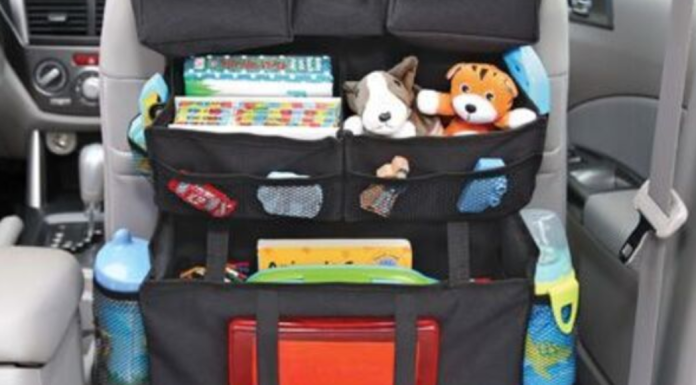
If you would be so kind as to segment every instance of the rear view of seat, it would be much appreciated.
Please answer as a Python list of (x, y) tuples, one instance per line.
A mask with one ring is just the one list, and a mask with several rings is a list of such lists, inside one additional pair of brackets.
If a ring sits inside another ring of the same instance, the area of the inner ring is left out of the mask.
[[(165, 71), (166, 60), (163, 56), (145, 47), (139, 42), (133, 9), (130, 1), (112, 1), (107, 4), (101, 50), (102, 96), (101, 100), (103, 140), (106, 152), (106, 230), (108, 234), (121, 227), (129, 228), (138, 236), (149, 237), (153, 230), (157, 215), (152, 200), (152, 189), (150, 183), (133, 169), (126, 134), (130, 122), (137, 113), (136, 102), (142, 85), (153, 73)], [(565, 209), (566, 171), (566, 111), (568, 79), (568, 36), (567, 13), (565, 2), (552, 0), (542, 0), (541, 5), (540, 41), (535, 46), (551, 78), (552, 90), (552, 107), (543, 164), (538, 179), (538, 185), (532, 205), (551, 209), (564, 216)], [(443, 76), (439, 73), (426, 76)]]

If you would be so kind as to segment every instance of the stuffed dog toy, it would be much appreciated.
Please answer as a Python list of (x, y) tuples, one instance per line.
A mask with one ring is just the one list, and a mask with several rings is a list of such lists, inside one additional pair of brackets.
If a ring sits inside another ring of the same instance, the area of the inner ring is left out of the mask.
[(351, 131), (356, 135), (360, 135), (364, 133), (375, 136), (394, 138), (405, 138), (420, 135), (434, 135), (438, 129), (442, 131), (439, 120), (421, 116), (417, 111), (412, 108), (415, 101), (416, 87), (414, 83), (418, 64), (417, 57), (409, 56), (389, 71), (376, 71), (372, 72), (359, 81), (346, 82), (343, 87), (348, 105), (353, 112), (357, 114), (347, 119), (344, 125), (344, 129)]
[(453, 117), (445, 130), (445, 136), (452, 136), (485, 133), (500, 129), (504, 130), (519, 128), (537, 119), (536, 113), (529, 109), (523, 108), (512, 109), (514, 100), (520, 94), (517, 87), (509, 75), (494, 65), (485, 64), (461, 63), (452, 67), (447, 74), (447, 78), (451, 83), (450, 93), (441, 93), (429, 90), (424, 90), (419, 93), (417, 99), (417, 107), (423, 114)]

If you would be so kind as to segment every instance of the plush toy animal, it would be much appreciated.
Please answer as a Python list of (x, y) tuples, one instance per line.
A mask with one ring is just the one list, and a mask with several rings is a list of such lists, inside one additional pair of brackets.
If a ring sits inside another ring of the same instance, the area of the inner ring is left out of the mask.
[(420, 135), (432, 135), (442, 131), (439, 119), (435, 119), (421, 116), (413, 107), (417, 90), (414, 83), (418, 64), (417, 57), (409, 56), (389, 71), (373, 71), (358, 82), (354, 81), (346, 82), (343, 87), (348, 105), (356, 115), (349, 117), (344, 124), (344, 129), (351, 131), (356, 135), (366, 134), (376, 136), (395, 138), (405, 138)]
[(419, 93), (417, 99), (418, 110), (427, 115), (437, 115), (453, 117), (445, 130), (445, 136), (452, 136), (485, 133), (500, 129), (504, 130), (518, 128), (536, 120), (537, 116), (535, 112), (526, 108), (512, 109), (513, 103), (519, 92), (512, 78), (506, 73), (494, 65), (486, 64), (461, 63), (452, 67), (448, 72), (447, 77), (451, 82), (451, 88), (450, 93), (442, 93), (430, 90), (424, 90)]

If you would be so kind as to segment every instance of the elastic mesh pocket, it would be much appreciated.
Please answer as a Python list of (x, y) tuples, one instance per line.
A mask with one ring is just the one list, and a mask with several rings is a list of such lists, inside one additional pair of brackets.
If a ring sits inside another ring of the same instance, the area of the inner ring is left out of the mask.
[[(512, 214), (530, 201), (535, 185), (535, 176), (541, 161), (541, 156), (534, 156), (517, 164), (497, 170), (480, 172), (453, 174), (436, 174), (404, 180), (388, 180), (356, 174), (349, 175), (346, 190), (346, 218), (350, 221), (375, 220), (439, 221), (496, 218)], [(366, 206), (369, 201), (380, 207), (376, 211)], [(387, 209), (388, 213), (378, 211)], [(387, 203), (391, 207), (383, 208)]]
[(149, 362), (146, 345), (144, 327), (138, 300), (121, 297), (113, 297), (103, 291), (95, 285), (94, 296), (94, 310), (96, 326), (96, 362), (93, 374), (96, 384), (105, 385), (144, 385), (148, 384)]
[(558, 328), (552, 312), (552, 308), (548, 305), (536, 304), (532, 308), (526, 343), (523, 374), (525, 384), (568, 385), (574, 385), (576, 376), (576, 365), (575, 336), (571, 334), (567, 335), (561, 332)]

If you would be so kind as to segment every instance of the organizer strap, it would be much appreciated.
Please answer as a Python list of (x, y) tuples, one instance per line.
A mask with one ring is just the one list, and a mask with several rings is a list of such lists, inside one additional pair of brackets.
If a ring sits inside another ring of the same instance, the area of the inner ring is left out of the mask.
[(258, 385), (279, 385), (278, 342), (278, 331), (279, 317), (278, 296), (276, 292), (272, 291), (262, 291), (258, 293), (257, 304), (257, 325), (256, 330), (257, 364)]
[[(257, 323), (256, 332), (257, 362), (256, 369), (260, 385), (279, 385), (278, 338), (278, 326), (280, 318), (279, 309), (278, 293), (274, 291), (262, 291), (258, 293), (256, 310)], [(417, 312), (413, 295), (404, 294), (396, 297), (394, 313), (395, 319), (395, 366), (394, 385), (416, 385), (417, 330)]]
[(396, 341), (395, 348), (395, 385), (416, 385), (416, 362), (417, 340), (417, 314), (414, 299), (411, 295), (401, 295), (396, 298), (395, 321), (395, 337)]
[(225, 224), (220, 222), (212, 221), (209, 225), (207, 236), (207, 248), (206, 271), (205, 280), (212, 282), (224, 282), (224, 278), (225, 268), (229, 251), (229, 240), (230, 234), (229, 230)]
[(174, 224), (170, 215), (160, 213), (155, 233), (159, 241), (150, 243), (151, 260), (152, 268), (150, 274), (151, 278), (158, 280), (163, 279), (167, 276), (168, 270), (168, 266), (175, 254), (174, 249), (175, 242), (174, 241), (175, 237)]
[(447, 224), (448, 250), (449, 278), (450, 286), (456, 286), (467, 282), (470, 278), (470, 236), (469, 225), (464, 222), (451, 222)]

